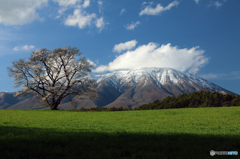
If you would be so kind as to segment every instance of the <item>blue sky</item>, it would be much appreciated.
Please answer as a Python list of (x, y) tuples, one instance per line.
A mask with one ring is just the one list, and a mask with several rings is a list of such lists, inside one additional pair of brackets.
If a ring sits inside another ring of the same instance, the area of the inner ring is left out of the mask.
[(85, 57), (96, 65), (92, 72), (103, 73), (124, 69), (130, 69), (144, 67), (170, 67), (185, 72), (189, 72), (206, 79), (224, 88), (236, 93), (240, 94), (240, 54), (239, 50), (240, 42), (240, 0), (177, 0), (179, 1), (169, 0), (148, 1), (140, 0), (123, 0), (119, 1), (107, 0), (10, 0), (6, 1), (0, 0), (0, 91), (16, 91), (20, 89), (13, 86), (14, 79), (8, 76), (7, 67), (12, 65), (12, 62), (23, 58), (28, 59), (33, 51), (37, 49), (46, 48), (50, 50), (61, 47), (69, 46), (78, 47)]

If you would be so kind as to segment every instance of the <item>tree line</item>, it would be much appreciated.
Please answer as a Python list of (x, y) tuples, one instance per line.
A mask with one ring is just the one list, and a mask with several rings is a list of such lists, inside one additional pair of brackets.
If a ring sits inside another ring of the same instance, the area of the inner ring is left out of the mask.
[(137, 109), (141, 110), (158, 109), (162, 109), (181, 108), (190, 108), (207, 107), (211, 107), (236, 106), (240, 106), (240, 95), (229, 94), (225, 94), (225, 95), (218, 92), (204, 91), (201, 91), (197, 92), (193, 92), (189, 94), (182, 94), (176, 97), (172, 96), (167, 97), (162, 100), (155, 100), (154, 102), (142, 105)]

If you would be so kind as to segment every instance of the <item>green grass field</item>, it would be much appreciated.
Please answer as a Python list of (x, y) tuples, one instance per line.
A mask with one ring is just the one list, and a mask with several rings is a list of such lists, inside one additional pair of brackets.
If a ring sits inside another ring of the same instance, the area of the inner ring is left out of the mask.
[(145, 158), (149, 159), (156, 158), (166, 159), (175, 158), (173, 159), (182, 158), (240, 158), (240, 155), (234, 156), (210, 156), (210, 150), (221, 151), (238, 151), (240, 154), (240, 107), (216, 107), (212, 108), (196, 108), (174, 109), (148, 110), (97, 112), (88, 112), (37, 110), (20, 110), (0, 109), (0, 159), (24, 159), (45, 158), (67, 158), (71, 159), (76, 158), (84, 158), (88, 159), (93, 158), (111, 159), (120, 158), (137, 158), (135, 159)]

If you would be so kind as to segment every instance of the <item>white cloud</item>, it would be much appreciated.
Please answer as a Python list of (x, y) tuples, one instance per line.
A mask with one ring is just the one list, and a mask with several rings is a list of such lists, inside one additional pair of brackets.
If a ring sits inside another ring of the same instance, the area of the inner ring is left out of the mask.
[[(100, 33), (101, 31), (105, 26), (107, 23), (104, 22), (103, 17), (98, 18), (97, 15), (98, 14), (92, 13), (90, 14), (85, 11), (85, 8), (89, 6), (90, 4), (90, 0), (85, 0), (83, 5), (77, 5), (77, 7), (74, 11), (73, 14), (69, 14), (65, 20), (64, 19), (64, 24), (68, 26), (78, 26), (80, 30), (81, 29), (85, 28), (85, 27), (94, 25), (99, 29)], [(65, 10), (64, 7), (61, 12), (59, 9), (59, 16), (56, 17), (60, 17), (62, 12), (66, 11)], [(98, 3), (98, 5), (102, 5), (102, 1), (99, 0)]]
[(83, 6), (85, 8), (89, 6), (90, 4), (90, 0), (85, 0)]
[(201, 77), (205, 79), (211, 79), (218, 78), (218, 76), (219, 75), (215, 74), (210, 73), (210, 74), (199, 75), (199, 77)]
[(78, 4), (83, 1), (80, 0), (54, 0), (52, 1), (57, 2), (60, 7), (60, 9), (58, 11), (58, 16), (56, 16), (56, 18), (60, 18), (64, 13), (64, 12), (70, 8), (76, 7), (81, 8), (85, 8), (89, 6), (90, 6), (90, 0), (85, 0), (83, 4), (82, 5)]
[(142, 5), (143, 6), (144, 6), (148, 3), (149, 5), (149, 6), (153, 4), (153, 2), (143, 2)]
[(217, 1), (213, 3), (214, 6), (218, 8), (222, 6), (223, 4), (218, 1)]
[(101, 7), (102, 5), (103, 4), (101, 0), (99, 0), (98, 3)]
[(234, 72), (226, 73), (215, 73), (203, 74), (197, 76), (204, 78), (205, 79), (220, 79), (229, 80), (233, 80), (240, 79), (240, 71), (232, 71)]
[(129, 50), (135, 47), (137, 43), (138, 42), (134, 39), (135, 40), (127, 41), (127, 42), (114, 45), (113, 51), (115, 52), (119, 52), (119, 53), (124, 50)]
[(126, 13), (126, 9), (122, 9), (120, 13), (121, 16), (125, 11)]
[(195, 0), (196, 4), (198, 4), (200, 0)]
[(140, 24), (140, 22), (138, 20), (136, 23), (132, 22), (132, 24), (128, 24), (125, 26), (127, 30), (134, 30), (136, 28), (134, 27), (138, 27), (136, 26)]
[(34, 48), (34, 46), (32, 45), (25, 45), (21, 47), (14, 47), (13, 51), (14, 49), (14, 51), (25, 50), (29, 50)]
[(96, 2), (98, 2), (99, 13), (103, 12), (102, 11), (102, 8), (103, 2), (100, 0)]
[[(208, 7), (215, 6), (217, 8), (219, 8), (224, 4), (219, 2), (219, 1), (212, 2), (212, 0), (209, 5), (208, 6)], [(225, 1), (224, 0), (224, 2), (225, 2)]]
[(18, 47), (14, 47), (13, 50), (16, 51), (20, 50), (20, 48)]
[(0, 9), (0, 23), (2, 23), (5, 25), (21, 25), (26, 24), (38, 19), (38, 20), (42, 20), (36, 12), (36, 10), (42, 7), (47, 4), (48, 0), (1, 0)]
[(68, 26), (77, 26), (81, 29), (86, 27), (88, 25), (90, 26), (92, 22), (96, 17), (96, 14), (95, 13), (89, 14), (85, 12), (80, 9), (75, 9), (73, 15), (68, 15), (67, 19), (65, 20), (64, 24)]
[(98, 72), (111, 71), (125, 69), (135, 69), (145, 67), (167, 67), (182, 71), (187, 71), (194, 74), (198, 72), (198, 70), (208, 62), (208, 58), (204, 56), (203, 55), (204, 51), (199, 49), (199, 47), (193, 47), (189, 49), (185, 48), (184, 49), (180, 49), (175, 46), (172, 47), (170, 43), (166, 45), (161, 45), (159, 48), (159, 45), (151, 42), (146, 45), (142, 45), (138, 47), (134, 50), (132, 51), (128, 51), (118, 56), (111, 62), (107, 65), (102, 65), (98, 67), (94, 70), (94, 72)]
[(151, 8), (151, 6), (150, 8), (151, 4), (143, 9), (139, 14), (141, 16), (145, 14), (148, 15), (155, 15), (159, 14), (159, 13), (164, 11), (169, 10), (173, 7), (178, 5), (180, 3), (177, 1), (175, 1), (169, 4), (169, 5), (165, 7), (161, 6), (161, 4), (157, 4), (156, 8)]
[(54, 18), (60, 18), (64, 13), (67, 9), (67, 7), (63, 7), (58, 10), (58, 15)]
[(81, 0), (54, 0), (52, 1), (56, 2), (61, 6), (68, 7), (66, 6), (74, 5), (78, 2), (81, 2)]
[(103, 17), (102, 17), (96, 20), (96, 27), (100, 29), (100, 31), (104, 28), (105, 24), (104, 25)]

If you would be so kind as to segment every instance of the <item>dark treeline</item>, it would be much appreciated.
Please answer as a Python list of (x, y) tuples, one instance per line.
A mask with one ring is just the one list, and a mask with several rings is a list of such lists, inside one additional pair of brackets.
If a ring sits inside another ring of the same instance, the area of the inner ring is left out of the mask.
[(233, 106), (240, 106), (240, 95), (228, 94), (224, 95), (218, 92), (204, 91), (200, 91), (198, 92), (193, 92), (189, 94), (182, 94), (176, 97), (172, 96), (167, 97), (162, 100), (157, 100), (151, 103), (147, 104), (145, 104), (139, 107), (138, 110), (158, 109), (162, 109), (181, 108), (188, 108), (207, 107), (214, 107)]
[(155, 100), (154, 102), (142, 105), (137, 108), (133, 109), (129, 108), (114, 108), (116, 107), (110, 108), (98, 108), (83, 109), (85, 108), (77, 109), (72, 109), (72, 111), (116, 111), (137, 110), (141, 110), (162, 109), (183, 108), (188, 108), (209, 107), (219, 107), (236, 106), (240, 106), (240, 95), (228, 94), (224, 95), (218, 92), (204, 91), (201, 91), (197, 92), (193, 92), (189, 94), (182, 94), (176, 97), (172, 96), (167, 97), (162, 100)]

